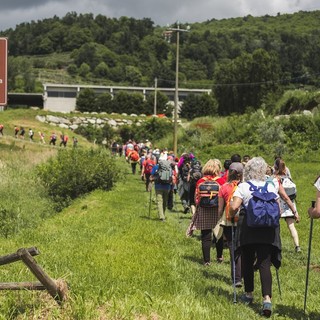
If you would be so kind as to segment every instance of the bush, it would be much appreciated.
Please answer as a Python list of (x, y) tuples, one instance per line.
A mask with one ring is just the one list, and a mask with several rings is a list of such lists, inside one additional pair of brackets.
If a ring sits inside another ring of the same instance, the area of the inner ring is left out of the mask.
[(5, 169), (2, 170), (0, 184), (0, 235), (6, 237), (19, 233), (22, 229), (34, 227), (43, 219), (54, 214), (53, 205), (51, 201), (48, 197), (45, 189), (39, 182), (35, 172), (22, 165), (20, 159), (16, 159), (5, 165)]
[(115, 161), (107, 151), (103, 150), (92, 150), (72, 149), (70, 150), (59, 150), (57, 157), (50, 159), (47, 163), (39, 165), (38, 169), (39, 175), (43, 183), (47, 188), (49, 194), (55, 202), (55, 208), (58, 212), (70, 204), (73, 199), (86, 194), (96, 189), (109, 190), (112, 188), (118, 176), (117, 170), (115, 170)]

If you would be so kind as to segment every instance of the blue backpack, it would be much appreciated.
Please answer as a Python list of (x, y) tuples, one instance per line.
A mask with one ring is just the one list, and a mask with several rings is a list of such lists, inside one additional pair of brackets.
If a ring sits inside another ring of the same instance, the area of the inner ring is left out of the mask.
[(250, 191), (252, 191), (252, 197), (249, 202), (246, 208), (247, 221), (247, 225), (250, 227), (260, 228), (261, 227), (270, 227), (275, 228), (279, 226), (280, 208), (277, 200), (275, 199), (278, 197), (275, 193), (267, 191), (268, 184), (271, 181), (267, 181), (263, 187), (258, 187), (254, 185), (250, 182), (246, 182), (250, 185)]

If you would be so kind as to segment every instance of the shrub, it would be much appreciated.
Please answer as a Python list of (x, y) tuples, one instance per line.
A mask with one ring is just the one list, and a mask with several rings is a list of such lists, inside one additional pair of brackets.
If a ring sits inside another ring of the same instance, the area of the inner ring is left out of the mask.
[(115, 161), (107, 151), (103, 150), (92, 150), (73, 149), (69, 150), (59, 150), (57, 157), (51, 158), (48, 162), (38, 166), (38, 173), (43, 183), (47, 188), (49, 194), (55, 202), (55, 208), (58, 212), (70, 204), (73, 199), (86, 194), (96, 189), (109, 190), (112, 188), (118, 176), (117, 170), (115, 170)]
[(22, 165), (21, 160), (17, 159), (18, 160), (11, 160), (1, 172), (0, 189), (0, 235), (6, 237), (13, 235), (26, 228), (34, 227), (43, 219), (53, 214), (54, 213), (52, 201), (48, 197), (45, 189), (38, 181), (35, 171)]

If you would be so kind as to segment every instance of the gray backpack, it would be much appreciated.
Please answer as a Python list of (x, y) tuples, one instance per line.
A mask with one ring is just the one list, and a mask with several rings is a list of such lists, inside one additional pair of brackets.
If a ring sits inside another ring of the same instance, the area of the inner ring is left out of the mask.
[(167, 160), (159, 160), (159, 164), (158, 162), (159, 167), (156, 174), (156, 182), (162, 184), (171, 184), (172, 182), (172, 174), (171, 163)]

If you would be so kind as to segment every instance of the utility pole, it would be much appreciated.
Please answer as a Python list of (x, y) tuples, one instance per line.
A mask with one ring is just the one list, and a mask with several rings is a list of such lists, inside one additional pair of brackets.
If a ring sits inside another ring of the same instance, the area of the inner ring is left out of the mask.
[(180, 28), (180, 24), (181, 23), (177, 22), (177, 28), (168, 28), (168, 30), (172, 32), (176, 32), (177, 37), (176, 38), (176, 65), (175, 88), (174, 109), (174, 130), (173, 147), (173, 151), (175, 156), (177, 156), (177, 149), (178, 136), (177, 138), (178, 132), (178, 112), (179, 104), (178, 106), (179, 98), (179, 56), (180, 36), (180, 32), (187, 32), (190, 30), (190, 26), (187, 27), (187, 29), (182, 29)]
[(157, 115), (157, 78), (155, 78), (155, 85), (154, 100), (154, 115)]

